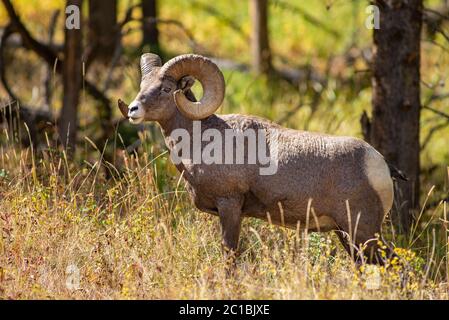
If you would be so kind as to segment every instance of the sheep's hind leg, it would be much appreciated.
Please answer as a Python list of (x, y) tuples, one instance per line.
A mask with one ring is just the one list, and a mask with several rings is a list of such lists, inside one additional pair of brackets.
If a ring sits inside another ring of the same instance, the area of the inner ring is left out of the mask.
[(225, 257), (228, 262), (234, 262), (238, 246), (242, 217), (242, 213), (243, 197), (237, 197), (221, 198), (217, 201), (217, 206), (219, 214), (221, 227), (222, 231), (222, 245)]
[[(367, 232), (361, 228), (356, 233), (355, 239), (352, 239), (352, 243), (348, 232), (340, 228), (336, 232), (342, 244), (348, 253), (354, 260), (356, 264), (366, 263), (371, 264), (384, 265), (387, 259), (388, 259), (395, 255), (385, 242), (381, 247), (379, 244), (379, 239), (383, 242), (380, 234), (380, 230), (370, 230)], [(380, 235), (380, 239), (376, 237)]]

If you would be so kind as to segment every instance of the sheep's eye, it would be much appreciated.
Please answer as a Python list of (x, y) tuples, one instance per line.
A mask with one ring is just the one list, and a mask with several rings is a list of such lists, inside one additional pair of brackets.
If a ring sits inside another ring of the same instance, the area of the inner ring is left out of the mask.
[(163, 91), (167, 93), (168, 93), (172, 90), (170, 89), (172, 88), (167, 87), (163, 88)]

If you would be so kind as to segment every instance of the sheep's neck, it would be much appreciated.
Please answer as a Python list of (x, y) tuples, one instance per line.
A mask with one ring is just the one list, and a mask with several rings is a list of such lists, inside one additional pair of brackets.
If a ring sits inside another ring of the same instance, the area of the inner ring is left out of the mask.
[[(189, 119), (184, 116), (177, 110), (174, 116), (167, 120), (163, 121), (159, 121), (165, 140), (166, 145), (168, 149), (172, 152), (174, 145), (174, 141), (171, 137), (172, 132), (177, 129), (184, 129), (188, 131), (190, 135), (192, 135), (193, 125), (193, 120)], [(180, 164), (175, 164), (179, 172), (183, 173), (184, 180), (185, 178), (190, 184), (193, 180), (193, 176), (185, 168), (183, 163), (178, 163)]]
[(174, 130), (179, 129), (184, 129), (191, 133), (193, 125), (193, 120), (189, 119), (183, 115), (177, 110), (176, 109), (174, 116), (173, 116), (166, 120), (160, 121), (159, 120), (160, 127), (161, 125), (162, 132), (165, 138), (168, 138)]

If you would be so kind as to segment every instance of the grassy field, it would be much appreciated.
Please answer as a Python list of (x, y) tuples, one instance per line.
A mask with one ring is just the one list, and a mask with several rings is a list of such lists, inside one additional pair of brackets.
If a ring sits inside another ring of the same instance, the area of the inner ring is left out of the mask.
[[(209, 299), (214, 298), (267, 299), (449, 299), (445, 270), (447, 261), (446, 247), (437, 243), (434, 228), (418, 228), (412, 250), (396, 248), (402, 262), (391, 260), (389, 269), (364, 267), (357, 269), (332, 234), (309, 234), (296, 232), (253, 220), (246, 220), (243, 226), (241, 250), (235, 275), (227, 276), (221, 252), (218, 219), (193, 209), (179, 181), (156, 168), (165, 169), (166, 163), (163, 157), (156, 160), (144, 152), (139, 158), (124, 156), (120, 157), (125, 169), (121, 178), (107, 181), (100, 175), (101, 167), (99, 162), (81, 167), (66, 163), (63, 158), (50, 151), (44, 160), (36, 160), (34, 166), (30, 151), (11, 149), (1, 152), (1, 184), (2, 200), (0, 204), (1, 233), (0, 252), (0, 297), (17, 299), (40, 298), (120, 299), (151, 298)], [(167, 182), (160, 187), (161, 179)], [(434, 241), (427, 244), (424, 239)]]
[[(74, 159), (68, 160), (65, 153), (52, 147), (55, 137), (48, 136), (48, 144), (35, 150), (21, 148), (18, 136), (27, 136), (26, 127), (3, 124), (0, 133), (0, 299), (137, 299), (222, 299), (449, 299), (448, 207), (440, 200), (448, 191), (449, 166), (448, 125), (437, 131), (425, 143), (432, 128), (447, 121), (425, 109), (422, 115), (422, 183), (421, 212), (417, 212), (418, 220), (410, 237), (396, 236), (387, 218), (385, 237), (396, 245), (400, 260), (391, 260), (389, 268), (355, 267), (333, 234), (309, 234), (281, 228), (250, 219), (244, 221), (240, 254), (235, 275), (227, 276), (221, 253), (218, 218), (197, 211), (190, 202), (178, 173), (170, 163), (157, 128), (150, 126), (148, 132), (139, 136), (128, 126), (119, 129), (127, 145), (139, 137), (144, 143), (137, 153), (128, 154), (119, 139), (111, 132), (111, 141), (116, 141), (113, 164), (102, 158), (103, 150), (91, 143), (95, 130), (87, 125), (96, 117), (91, 111), (95, 104), (83, 93), (80, 115), (79, 147)], [(286, 9), (279, 1), (272, 1), (270, 25), (275, 66), (280, 69), (285, 67), (308, 68), (325, 77), (323, 81), (309, 80), (296, 88), (282, 79), (274, 81), (244, 72), (224, 70), (228, 92), (221, 113), (239, 112), (264, 116), (290, 127), (344, 135), (361, 136), (359, 119), (363, 111), (370, 111), (371, 92), (366, 62), (358, 55), (350, 65), (342, 56), (354, 49), (370, 47), (370, 32), (364, 28), (365, 6), (364, 2), (337, 0), (283, 1), (301, 10)], [(161, 18), (181, 20), (205, 51), (215, 56), (249, 64), (248, 38), (250, 28), (245, 1), (214, 0), (214, 6), (224, 17), (213, 15), (204, 8), (210, 1), (166, 0), (161, 5)], [(444, 47), (423, 40), (422, 95), (425, 103), (433, 93), (448, 92), (449, 86), (446, 80), (449, 58), (444, 40), (438, 36), (433, 40)], [(133, 99), (138, 87), (138, 34), (130, 30), (139, 26), (133, 23), (124, 41), (125, 54), (114, 74), (114, 85), (108, 93), (111, 98)], [(42, 98), (36, 85), (41, 77), (42, 65), (35, 56), (19, 50), (15, 55), (10, 82), (26, 104), (39, 105)], [(44, 38), (52, 11), (63, 6), (64, 1), (35, 0), (16, 0), (14, 4), (35, 36)], [(161, 25), (162, 50), (167, 57), (191, 51), (185, 33), (173, 25)], [(60, 109), (61, 79), (54, 77), (55, 96), (53, 110)], [(431, 106), (443, 111), (446, 101), (436, 101)], [(104, 75), (88, 74), (89, 78), (102, 82)], [(61, 26), (55, 41), (62, 41), (62, 21)], [(126, 9), (126, 1), (121, 1), (121, 17)], [(0, 7), (0, 21), (6, 21), (6, 15)], [(229, 26), (226, 20), (232, 20), (238, 28)], [(0, 87), (0, 97), (7, 97)], [(438, 1), (426, 1), (430, 5)]]

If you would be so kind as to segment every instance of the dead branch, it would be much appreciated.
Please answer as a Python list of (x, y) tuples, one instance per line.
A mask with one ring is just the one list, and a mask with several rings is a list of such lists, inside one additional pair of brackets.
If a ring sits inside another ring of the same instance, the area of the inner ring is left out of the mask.
[(311, 24), (324, 31), (336, 38), (340, 38), (341, 36), (338, 32), (326, 25), (322, 22), (302, 9), (296, 6), (289, 3), (282, 1), (279, 0), (272, 2), (274, 7), (278, 7), (284, 10), (290, 11), (295, 13), (303, 17), (305, 21), (306, 21)]
[[(5, 65), (5, 46), (9, 37), (13, 35), (13, 28), (10, 24), (5, 28), (0, 41), (0, 80), (5, 90), (8, 94), (11, 100), (10, 102), (0, 107), (3, 109), (11, 108), (12, 105), (17, 104), (21, 106), (19, 109), (19, 116), (23, 119), (30, 129), (30, 131), (37, 131), (36, 127), (42, 125), (42, 122), (46, 124), (51, 123), (53, 118), (50, 112), (41, 109), (33, 108), (23, 105), (20, 101), (7, 82)], [(6, 120), (10, 121), (9, 117), (14, 117), (15, 113), (7, 112), (5, 115)]]
[[(52, 83), (51, 85), (52, 73), (53, 69), (48, 63), (46, 68), (47, 68), (45, 77), (44, 81), (45, 97), (45, 103), (47, 108), (49, 109), (51, 105), (52, 93)], [(51, 20), (48, 33), (48, 45), (51, 46), (53, 45), (54, 36), (56, 28), (58, 18), (60, 14), (60, 10), (56, 10), (53, 14)]]
[[(20, 18), (17, 14), (13, 6), (9, 0), (2, 0), (2, 1), (11, 20), (11, 24), (16, 31), (21, 35), (24, 46), (34, 51), (50, 65), (53, 65), (57, 57), (56, 53), (48, 46), (40, 42), (33, 38), (22, 22)], [(61, 65), (57, 66), (60, 70)]]
[(420, 149), (423, 150), (427, 147), (435, 133), (443, 129), (449, 125), (449, 120), (447, 121), (439, 124), (430, 129), (421, 146)]
[[(40, 57), (50, 66), (54, 66), (56, 61), (59, 61), (56, 65), (55, 70), (58, 74), (62, 74), (62, 68), (64, 61), (52, 50), (50, 46), (44, 44), (35, 39), (30, 33), (20, 19), (10, 1), (8, 0), (2, 0), (5, 7), (11, 20), (12, 29), (21, 35), (24, 47), (35, 52)], [(85, 87), (88, 94), (97, 101), (102, 103), (106, 108), (112, 110), (110, 101), (103, 92), (96, 87), (93, 83), (86, 79), (85, 82)]]
[(180, 21), (172, 19), (149, 18), (148, 18), (146, 21), (149, 23), (153, 23), (170, 24), (175, 26), (182, 30), (183, 32), (186, 36), (189, 42), (189, 44), (193, 51), (198, 52), (199, 52), (205, 55), (209, 55), (206, 49), (195, 40), (195, 38), (188, 28), (185, 27)]
[(222, 21), (226, 24), (248, 42), (250, 39), (249, 35), (245, 33), (239, 25), (232, 19), (226, 16), (218, 10), (216, 9), (211, 5), (205, 4), (197, 1), (193, 1), (193, 5)]
[(444, 118), (449, 119), (449, 114), (447, 114), (443, 112), (433, 108), (429, 106), (424, 106), (421, 108), (426, 109)]
[[(55, 69), (57, 73), (61, 74), (64, 61), (60, 58), (57, 55), (49, 46), (42, 43), (36, 40), (30, 33), (26, 28), (19, 18), (9, 0), (2, 0), (6, 8), (14, 28), (21, 36), (24, 43), (24, 47), (33, 51), (45, 61), (49, 66), (54, 66), (56, 61), (58, 61)], [(87, 80), (85, 80), (87, 92), (95, 99), (104, 103), (109, 100), (101, 91), (97, 89), (95, 85)]]
[(440, 31), (442, 26), (444, 22), (449, 21), (449, 7), (443, 6), (434, 9), (430, 8), (423, 8), (423, 21), (427, 29), (427, 33), (432, 37), (438, 32)]

